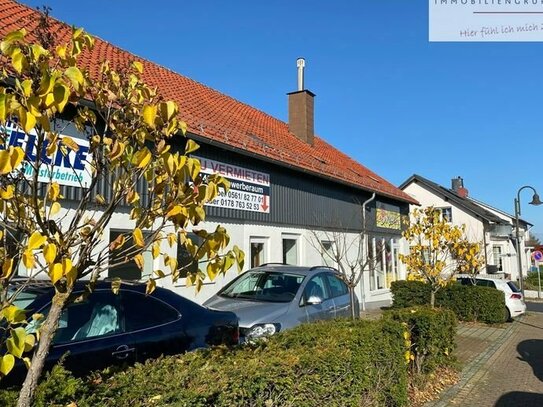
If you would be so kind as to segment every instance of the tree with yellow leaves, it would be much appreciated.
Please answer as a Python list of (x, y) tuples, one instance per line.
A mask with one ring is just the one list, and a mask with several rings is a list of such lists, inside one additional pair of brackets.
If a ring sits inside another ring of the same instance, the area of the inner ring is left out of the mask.
[[(142, 81), (143, 65), (137, 61), (118, 72), (106, 60), (92, 76), (77, 64), (81, 53), (93, 47), (93, 38), (80, 29), (74, 29), (69, 44), (54, 44), (44, 17), (35, 43), (30, 43), (24, 29), (8, 34), (0, 44), (0, 59), (4, 68), (0, 74), (0, 349), (0, 378), (8, 374), (19, 357), (28, 365), (28, 373), (19, 397), (19, 407), (30, 405), (62, 311), (73, 299), (72, 291), (76, 280), (86, 280), (90, 292), (96, 280), (109, 268), (134, 261), (141, 269), (144, 265), (144, 252), (148, 251), (165, 266), (147, 277), (147, 293), (152, 294), (157, 280), (168, 276), (175, 282), (182, 271), (175, 258), (165, 254), (166, 249), (179, 241), (187, 248), (196, 263), (207, 258), (207, 268), (188, 274), (187, 282), (199, 288), (206, 277), (212, 278), (237, 264), (240, 270), (243, 266), (243, 253), (235, 246), (225, 253), (230, 240), (223, 226), (209, 233), (200, 229), (201, 244), (196, 245), (187, 237), (187, 230), (205, 219), (204, 205), (228, 187), (228, 181), (219, 176), (201, 177), (199, 160), (189, 156), (199, 147), (191, 140), (184, 139), (186, 124), (180, 120), (178, 107), (173, 101), (166, 101)], [(56, 290), (48, 315), (32, 317), (42, 319), (38, 337), (24, 330), (29, 318), (14, 302), (26, 283), (39, 274), (48, 277)], [(133, 232), (122, 234), (108, 245), (104, 243), (104, 231), (120, 206), (128, 210)], [(70, 167), (62, 179), (79, 188), (78, 199), (69, 201), (63, 197), (55, 167), (60, 164)], [(85, 138), (75, 139), (61, 133), (66, 122), (72, 123)], [(26, 270), (27, 278), (13, 291), (11, 281), (19, 269)], [(109, 188), (108, 199), (100, 194), (99, 185)], [(112, 281), (112, 290), (118, 290), (120, 280)], [(111, 251), (120, 253), (111, 265)], [(25, 356), (34, 348), (32, 360)]]
[(468, 273), (473, 274), (477, 273), (484, 263), (480, 249), (480, 244), (471, 242), (466, 238), (465, 227), (452, 225), (442, 218), (440, 211), (432, 206), (421, 209), (417, 208), (413, 211), (410, 225), (403, 233), (404, 238), (410, 243), (409, 254), (405, 255), (401, 254), (400, 259), (407, 267), (409, 280), (423, 281), (431, 285), (431, 306), (435, 307), (435, 294), (452, 279), (456, 273)]

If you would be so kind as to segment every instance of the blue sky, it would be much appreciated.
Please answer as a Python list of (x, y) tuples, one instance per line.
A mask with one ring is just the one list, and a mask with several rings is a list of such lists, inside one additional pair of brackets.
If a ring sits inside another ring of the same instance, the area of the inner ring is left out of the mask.
[[(452, 177), (462, 176), (471, 196), (509, 212), (513, 212), (513, 200), (520, 186), (531, 184), (543, 195), (543, 182), (540, 173), (540, 143), (543, 127), (543, 117), (541, 113), (543, 45), (539, 43), (428, 43), (428, 4), (426, 0), (296, 0), (271, 0), (113, 1), (23, 0), (30, 6), (50, 5), (53, 16), (68, 23), (83, 27), (89, 32), (136, 54), (172, 69), (286, 121), (287, 117), (286, 93), (296, 89), (296, 57), (306, 57), (306, 87), (316, 93), (315, 124), (316, 133), (397, 186), (415, 172), (448, 187)], [(521, 196), (523, 217), (535, 224), (534, 231), (543, 234), (543, 207), (530, 207), (531, 194), (525, 190)]]

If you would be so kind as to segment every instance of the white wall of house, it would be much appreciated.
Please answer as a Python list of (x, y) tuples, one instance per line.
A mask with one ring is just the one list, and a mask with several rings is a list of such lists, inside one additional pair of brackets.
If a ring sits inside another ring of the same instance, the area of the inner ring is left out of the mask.
[[(267, 263), (283, 263), (283, 245), (285, 238), (290, 241), (287, 263), (303, 266), (327, 265), (334, 266), (323, 254), (316, 240), (314, 232), (308, 229), (280, 226), (262, 225), (242, 223), (216, 222), (207, 221), (200, 224), (197, 229), (205, 229), (212, 232), (219, 225), (226, 227), (230, 238), (229, 250), (236, 244), (245, 252), (245, 271), (251, 268), (251, 243), (261, 244), (263, 249), (259, 258), (260, 264)], [(385, 266), (390, 263), (389, 270), (393, 273), (386, 276), (386, 269), (382, 274), (382, 278), (387, 278), (383, 288), (377, 289), (371, 289), (375, 284), (370, 283), (371, 278), (376, 278), (375, 274), (365, 270), (363, 278), (355, 291), (360, 302), (364, 301), (367, 308), (374, 308), (390, 302), (392, 298), (388, 287), (391, 281), (405, 278), (405, 271), (403, 265), (396, 259), (384, 259)], [(186, 285), (186, 279), (180, 279), (174, 284), (169, 277), (157, 281), (158, 285), (172, 290), (198, 303), (205, 301), (238, 275), (237, 267), (233, 266), (224, 276), (220, 275), (213, 281), (206, 279), (200, 291), (196, 292), (195, 288)], [(109, 247), (111, 232), (117, 231), (130, 233), (135, 226), (135, 222), (129, 218), (128, 212), (119, 212), (114, 215), (104, 231), (103, 236), (104, 240), (96, 247), (95, 254)], [(170, 269), (164, 266), (162, 258), (152, 259), (152, 255), (144, 255), (145, 263), (143, 277), (151, 275), (154, 270), (162, 270), (166, 272)], [(345, 232), (345, 237), (347, 244), (351, 249), (346, 255), (351, 259), (355, 259), (358, 252), (357, 245), (350, 244), (360, 238), (358, 234)], [(67, 226), (73, 217), (74, 207), (65, 202), (63, 208), (56, 216), (63, 219), (62, 224)], [(173, 257), (177, 256), (177, 244), (170, 248), (166, 240), (161, 247), (163, 253)], [(405, 243), (395, 241), (396, 255), (405, 250)], [(331, 234), (316, 232), (322, 241), (328, 241)], [(19, 275), (29, 275), (22, 264), (19, 270)], [(91, 214), (96, 220), (102, 214), (99, 210)], [(108, 278), (107, 270), (99, 278)], [(205, 263), (202, 267), (205, 271)]]

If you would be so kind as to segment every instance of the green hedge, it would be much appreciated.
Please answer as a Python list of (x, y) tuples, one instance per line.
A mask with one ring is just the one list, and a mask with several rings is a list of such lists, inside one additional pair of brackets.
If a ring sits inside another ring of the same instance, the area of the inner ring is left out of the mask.
[(393, 307), (397, 308), (401, 308), (426, 305), (430, 304), (431, 289), (430, 285), (420, 281), (411, 281), (402, 280), (398, 281), (391, 282), (391, 292), (393, 296)]
[[(405, 359), (404, 325), (389, 319), (378, 321), (330, 321), (303, 325), (273, 337), (262, 343), (230, 349), (221, 347), (148, 361), (112, 375), (95, 374), (84, 382), (72, 381), (71, 392), (79, 407), (103, 405), (120, 406), (166, 405), (185, 406), (350, 406), (407, 406), (407, 367)], [(44, 389), (42, 384), (39, 393), (46, 396), (38, 399), (36, 405), (67, 404), (66, 395), (60, 401), (54, 394), (55, 389)]]
[[(500, 323), (505, 322), (505, 298), (503, 292), (492, 288), (452, 283), (450, 285), (440, 289), (436, 295), (436, 306), (448, 308), (454, 312), (459, 320), (466, 321), (477, 321), (487, 323)], [(392, 283), (391, 291), (393, 295), (393, 308), (399, 308), (429, 304), (430, 300), (430, 287), (428, 284), (416, 281), (400, 281)]]
[(503, 292), (493, 288), (468, 285), (452, 284), (437, 294), (436, 301), (440, 306), (445, 307), (452, 310), (460, 320), (467, 321), (478, 321), (486, 323), (502, 323), (506, 321), (505, 310), (505, 297)]
[(451, 310), (445, 309), (432, 309), (428, 307), (414, 307), (388, 311), (385, 315), (386, 318), (405, 324), (408, 329), (409, 335), (406, 339), (410, 347), (410, 351), (413, 356), (410, 362), (410, 366), (412, 370), (418, 373), (430, 373), (438, 367), (451, 364), (455, 359), (452, 355), (453, 351), (456, 347), (455, 339), (457, 322), (455, 314)]

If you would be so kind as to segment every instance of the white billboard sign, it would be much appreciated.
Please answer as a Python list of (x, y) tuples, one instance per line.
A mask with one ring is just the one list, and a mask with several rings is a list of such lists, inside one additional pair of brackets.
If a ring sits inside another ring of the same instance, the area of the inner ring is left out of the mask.
[(230, 181), (230, 190), (227, 192), (223, 190), (219, 192), (219, 196), (206, 205), (211, 206), (256, 212), (266, 213), (270, 213), (270, 178), (269, 174), (201, 157), (194, 157), (199, 159), (201, 163), (201, 174), (219, 174)]
[(429, 40), (439, 42), (536, 42), (543, 41), (543, 0), (429, 0)]
[[(46, 183), (51, 182), (56, 182), (61, 185), (65, 185), (85, 188), (91, 183), (91, 167), (92, 157), (89, 151), (89, 144), (88, 140), (72, 137), (73, 142), (77, 142), (78, 148), (77, 152), (66, 147), (67, 154), (63, 154), (60, 148), (51, 156), (47, 156), (45, 153), (48, 141), (45, 140), (42, 149), (41, 163), (38, 176), (38, 181)], [(5, 126), (0, 129), (2, 133), (6, 134), (6, 143), (8, 146), (21, 147), (25, 152), (25, 158), (22, 163), (25, 178), (32, 179), (34, 175), (34, 169), (30, 162), (34, 163), (36, 160), (37, 149), (36, 144), (36, 133), (33, 129), (29, 134), (24, 133), (17, 124), (8, 121)], [(61, 139), (66, 135), (60, 135)]]

